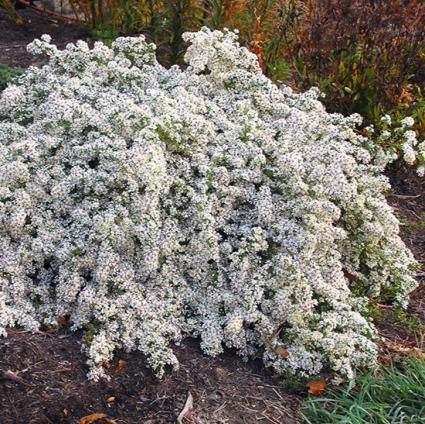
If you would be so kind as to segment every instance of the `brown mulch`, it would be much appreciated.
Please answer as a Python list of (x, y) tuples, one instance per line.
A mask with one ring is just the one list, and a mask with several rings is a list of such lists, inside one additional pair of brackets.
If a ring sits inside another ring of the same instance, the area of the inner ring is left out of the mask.
[(401, 227), (400, 231), (402, 239), (411, 250), (422, 267), (417, 274), (419, 286), (411, 295), (411, 302), (409, 306), (409, 312), (416, 312), (425, 319), (425, 177), (420, 178), (416, 175), (413, 170), (396, 164), (389, 174), (393, 192), (388, 197), (388, 202), (393, 208), (401, 223)]
[(43, 14), (27, 9), (17, 11), (18, 15), (23, 21), (23, 25), (18, 25), (15, 21), (16, 17), (9, 12), (0, 8), (0, 63), (8, 64), (10, 66), (24, 68), (35, 62), (35, 58), (26, 51), (26, 46), (35, 38), (39, 38), (42, 34), (47, 34), (51, 35), (53, 43), (62, 49), (70, 42), (74, 42), (79, 39), (86, 39), (88, 35), (88, 30), (81, 25), (67, 23)]
[(382, 318), (378, 320), (377, 325), (380, 335), (385, 338), (384, 351), (392, 353), (391, 350), (416, 349), (425, 353), (425, 234), (425, 178), (418, 177), (412, 169), (396, 163), (390, 171), (389, 175), (393, 191), (387, 197), (389, 203), (393, 208), (401, 223), (400, 232), (402, 239), (411, 250), (422, 267), (417, 273), (418, 287), (411, 293), (409, 305), (407, 311), (407, 319), (417, 316), (417, 322), (422, 323), (422, 327), (418, 326), (412, 327), (407, 320), (403, 322), (394, 318), (394, 312), (392, 307), (388, 306), (382, 310)]
[(91, 382), (87, 380), (85, 358), (81, 351), (79, 341), (81, 336), (63, 329), (57, 334), (39, 333), (33, 334), (21, 330), (11, 329), (7, 338), (0, 340), (0, 371), (12, 371), (12, 378), (0, 378), (0, 424), (74, 424), (84, 416), (94, 413), (104, 413), (119, 423), (137, 424), (136, 423), (150, 424), (173, 423), (183, 408), (190, 392), (193, 397), (193, 409), (186, 422), (201, 424), (224, 424), (275, 423), (296, 424), (297, 398), (280, 387), (275, 380), (267, 376), (260, 362), (245, 363), (230, 352), (214, 358), (204, 356), (198, 347), (199, 343), (189, 340), (175, 350), (181, 364), (178, 371), (169, 371), (162, 380), (157, 380), (146, 366), (143, 356), (140, 352), (127, 353), (119, 352), (108, 370), (110, 381)]

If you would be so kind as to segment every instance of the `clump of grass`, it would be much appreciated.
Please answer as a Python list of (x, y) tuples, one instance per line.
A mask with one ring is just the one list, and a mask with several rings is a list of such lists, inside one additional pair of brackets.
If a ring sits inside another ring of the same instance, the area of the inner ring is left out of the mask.
[(417, 358), (410, 358), (398, 367), (392, 366), (384, 367), (377, 376), (371, 372), (357, 377), (355, 388), (342, 388), (333, 390), (325, 397), (316, 398), (310, 397), (305, 404), (301, 414), (306, 423), (313, 424), (337, 423), (342, 424), (414, 424), (425, 423), (425, 361)]

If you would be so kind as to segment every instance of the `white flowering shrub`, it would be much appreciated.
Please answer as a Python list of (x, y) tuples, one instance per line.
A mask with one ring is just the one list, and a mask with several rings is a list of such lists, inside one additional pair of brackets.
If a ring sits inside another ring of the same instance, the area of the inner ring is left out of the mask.
[(262, 355), (265, 363), (281, 373), (314, 374), (329, 368), (342, 377), (351, 378), (356, 367), (371, 366), (376, 356), (375, 331), (365, 312), (370, 299), (385, 298), (403, 306), (416, 283), (411, 273), (416, 263), (398, 235), (398, 222), (384, 196), (390, 185), (363, 145), (366, 139), (353, 131), (360, 118), (327, 113), (313, 90), (296, 95), (288, 87), (278, 88), (262, 74), (254, 55), (238, 45), (235, 33), (204, 30), (184, 35), (190, 45), (186, 53), (187, 69), (164, 68), (155, 61), (155, 47), (141, 38), (118, 38), (110, 48), (97, 42), (92, 50), (82, 41), (59, 52), (46, 35), (28, 46), (32, 53), (49, 55), (46, 66), (30, 68), (18, 81), (3, 92), (0, 104), (0, 330), (16, 325), (35, 330), (41, 325), (55, 324), (58, 316), (68, 316), (73, 329), (85, 328), (91, 378), (102, 376), (102, 361), (110, 360), (115, 348), (140, 349), (159, 376), (167, 364), (178, 365), (171, 346), (187, 335), (199, 337), (205, 354), (218, 355), (225, 346), (236, 348), (242, 356)]

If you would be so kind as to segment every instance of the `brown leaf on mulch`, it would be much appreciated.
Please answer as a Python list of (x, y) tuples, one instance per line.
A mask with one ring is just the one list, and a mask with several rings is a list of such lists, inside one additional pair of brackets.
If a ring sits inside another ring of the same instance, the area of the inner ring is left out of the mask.
[(93, 422), (104, 418), (108, 416), (104, 413), (94, 413), (81, 418), (78, 422), (78, 424), (88, 424), (93, 423)]
[(103, 413), (94, 413), (81, 418), (78, 422), (77, 424), (90, 424), (100, 420), (109, 424), (117, 424), (117, 421), (114, 420), (108, 417), (107, 414)]
[(320, 379), (322, 380), (317, 380), (308, 382), (306, 385), (307, 388), (309, 393), (314, 396), (318, 396), (323, 394), (326, 387), (326, 383), (324, 379)]
[(61, 316), (57, 317), (57, 322), (62, 325), (65, 326), (68, 324), (68, 318), (65, 316)]
[(120, 372), (126, 367), (127, 363), (125, 360), (121, 359), (119, 359), (118, 362), (118, 367), (117, 371)]

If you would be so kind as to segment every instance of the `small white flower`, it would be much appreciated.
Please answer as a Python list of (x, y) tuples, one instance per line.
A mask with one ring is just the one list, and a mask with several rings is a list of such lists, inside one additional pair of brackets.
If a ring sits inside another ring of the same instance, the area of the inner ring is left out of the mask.
[(400, 123), (403, 127), (410, 127), (414, 125), (414, 119), (412, 117), (408, 116), (401, 120)]
[(48, 43), (50, 43), (52, 39), (50, 35), (48, 34), (44, 34), (42, 35), (41, 35), (40, 39), (45, 42)]
[(391, 116), (387, 114), (382, 117), (381, 116), (381, 121), (389, 126), (390, 124), (391, 126), (392, 121)]

